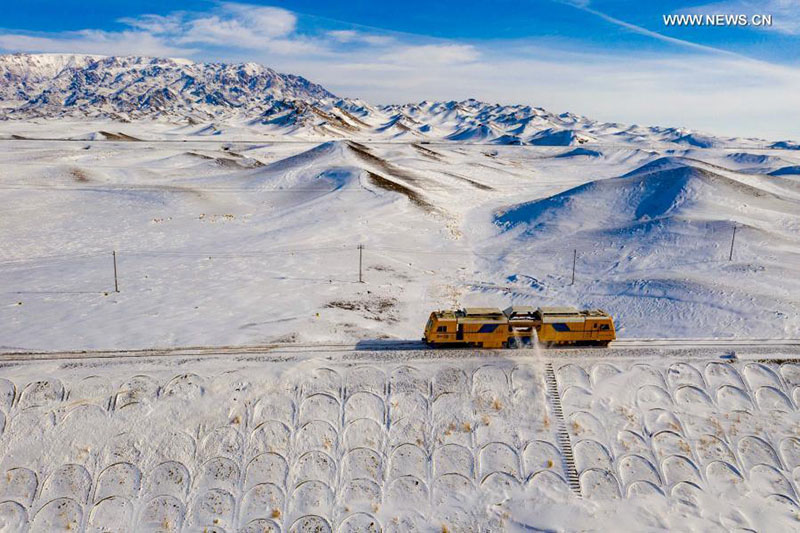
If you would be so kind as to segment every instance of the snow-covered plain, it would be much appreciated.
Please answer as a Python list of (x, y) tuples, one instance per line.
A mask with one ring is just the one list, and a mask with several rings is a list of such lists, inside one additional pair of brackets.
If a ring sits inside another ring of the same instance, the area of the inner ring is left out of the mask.
[[(0, 523), (6, 531), (430, 531), (792, 531), (800, 527), (800, 414), (800, 366), (792, 362), (758, 363), (744, 350), (738, 363), (723, 362), (713, 350), (663, 353), (606, 350), (602, 353), (514, 351), (498, 352), (372, 352), (297, 353), (288, 348), (261, 355), (148, 357), (4, 362), (0, 382)], [(565, 432), (574, 461), (567, 463), (559, 431)], [(556, 379), (556, 392), (552, 396), (544, 384), (548, 370)], [(563, 406), (563, 422), (553, 408), (556, 397)], [(576, 495), (567, 482), (577, 478)]]
[[(800, 178), (786, 170), (800, 166), (800, 151), (775, 149), (642, 147), (628, 145), (538, 146), (498, 146), (447, 141), (429, 143), (348, 141), (286, 142), (251, 130), (248, 141), (186, 135), (182, 127), (143, 123), (124, 124), (50, 121), (7, 122), (0, 126), (10, 139), (0, 142), (0, 243), (0, 299), (0, 344), (6, 349), (80, 349), (271, 343), (276, 341), (345, 342), (379, 338), (418, 339), (429, 310), (463, 305), (562, 304), (604, 308), (616, 316), (621, 337), (796, 337), (800, 331)], [(135, 138), (157, 137), (159, 141), (99, 140), (103, 131)], [(114, 293), (112, 250), (117, 252), (120, 293)], [(358, 244), (364, 244), (363, 283), (358, 283)], [(737, 229), (733, 261), (727, 261), (734, 223)], [(571, 283), (573, 250), (577, 250), (575, 284)]]

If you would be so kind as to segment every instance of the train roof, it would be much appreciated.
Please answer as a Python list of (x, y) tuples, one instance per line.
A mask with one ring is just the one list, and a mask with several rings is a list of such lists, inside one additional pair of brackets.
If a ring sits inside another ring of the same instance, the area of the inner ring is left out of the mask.
[(609, 314), (602, 309), (588, 309), (590, 310), (585, 310), (581, 313), (587, 316), (597, 317), (599, 316), (606, 317), (610, 316)]
[(578, 316), (582, 313), (578, 309), (574, 307), (564, 306), (554, 306), (552, 307), (540, 307), (537, 309), (543, 316), (548, 315), (573, 316)]
[(483, 307), (471, 307), (469, 308), (464, 308), (463, 313), (464, 311), (465, 316), (495, 316), (499, 315), (502, 316), (503, 312), (499, 308)]
[(440, 310), (433, 313), (441, 319), (450, 320), (456, 319), (473, 321), (480, 320), (501, 321), (507, 319), (525, 320), (538, 319), (548, 322), (581, 321), (588, 317), (611, 317), (608, 313), (601, 309), (580, 310), (574, 307), (562, 306), (539, 307), (535, 308), (531, 306), (511, 306), (503, 310), (491, 307), (472, 307), (455, 310)]

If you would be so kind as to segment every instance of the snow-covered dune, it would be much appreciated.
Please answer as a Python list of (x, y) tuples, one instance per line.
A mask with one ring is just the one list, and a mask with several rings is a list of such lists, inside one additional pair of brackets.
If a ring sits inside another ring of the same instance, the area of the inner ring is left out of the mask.
[[(617, 233), (625, 226), (635, 233), (638, 224), (646, 224), (654, 220), (684, 220), (692, 218), (708, 221), (711, 212), (721, 221), (745, 222), (759, 211), (766, 211), (765, 217), (773, 223), (778, 219), (795, 220), (800, 203), (795, 199), (782, 197), (753, 185), (717, 174), (703, 168), (669, 158), (665, 158), (648, 164), (622, 177), (592, 182), (552, 197), (512, 208), (497, 217), (497, 223), (506, 227), (512, 227), (525, 222), (528, 235), (536, 233), (544, 237), (554, 238), (570, 229), (570, 233), (601, 230)], [(750, 212), (745, 214), (736, 209), (745, 204)], [(781, 224), (779, 220), (774, 229), (780, 230)]]

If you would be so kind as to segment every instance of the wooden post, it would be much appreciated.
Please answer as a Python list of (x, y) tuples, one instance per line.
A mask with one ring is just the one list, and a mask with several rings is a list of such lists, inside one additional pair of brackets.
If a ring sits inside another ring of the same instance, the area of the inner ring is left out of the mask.
[(363, 283), (362, 272), (362, 267), (363, 251), (364, 247), (362, 243), (358, 245), (359, 255), (359, 283)]
[(118, 284), (117, 266), (116, 257), (116, 252), (114, 249), (112, 252), (114, 270), (114, 274), (115, 292), (119, 293)]
[(575, 279), (575, 271), (576, 265), (577, 251), (578, 250), (574, 249), (573, 259), (572, 276), (571, 284), (569, 285), (574, 285)]

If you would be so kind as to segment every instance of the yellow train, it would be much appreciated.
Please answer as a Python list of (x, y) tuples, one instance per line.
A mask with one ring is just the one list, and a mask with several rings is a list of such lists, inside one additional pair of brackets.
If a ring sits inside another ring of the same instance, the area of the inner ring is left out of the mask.
[(603, 310), (580, 310), (570, 307), (545, 307), (513, 306), (503, 310), (496, 308), (469, 308), (432, 312), (425, 328), (423, 340), (430, 346), (445, 345), (467, 345), (488, 348), (498, 348), (522, 346), (538, 341), (548, 345), (571, 344), (590, 344), (606, 346), (616, 338), (613, 318)]

